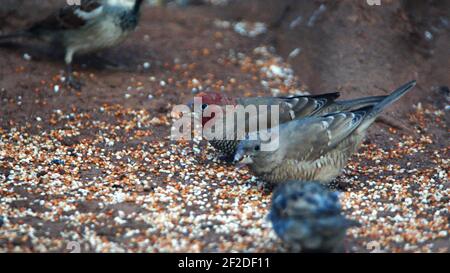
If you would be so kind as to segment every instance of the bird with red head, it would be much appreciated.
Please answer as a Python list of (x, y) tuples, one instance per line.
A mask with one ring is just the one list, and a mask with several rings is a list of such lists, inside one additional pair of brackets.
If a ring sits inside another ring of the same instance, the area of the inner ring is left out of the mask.
[(209, 107), (213, 105), (218, 105), (216, 106), (224, 107), (227, 105), (236, 105), (236, 99), (231, 98), (224, 95), (218, 92), (201, 92), (195, 97), (201, 99), (202, 121), (202, 126), (206, 125), (208, 121), (212, 120), (215, 116), (215, 113), (212, 113), (211, 116), (207, 116), (203, 115), (203, 112)]

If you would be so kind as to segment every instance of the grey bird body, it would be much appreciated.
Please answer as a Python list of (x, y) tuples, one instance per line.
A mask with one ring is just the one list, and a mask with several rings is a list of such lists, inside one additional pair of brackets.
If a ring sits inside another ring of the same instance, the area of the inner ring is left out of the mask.
[(97, 51), (114, 46), (122, 42), (136, 27), (138, 23), (140, 7), (144, 0), (137, 0), (128, 4), (124, 2), (113, 2), (110, 0), (82, 0), (80, 5), (66, 5), (43, 20), (35, 23), (27, 29), (11, 34), (0, 36), (0, 40), (9, 39), (19, 37), (39, 39), (63, 48), (65, 51), (65, 62), (67, 66), (69, 80), (72, 80), (71, 75), (71, 64), (75, 54), (83, 54)]
[(351, 155), (355, 153), (363, 140), (367, 129), (374, 121), (384, 108), (391, 104), (416, 85), (414, 81), (402, 86), (374, 106), (369, 106), (356, 110), (344, 112), (336, 112), (318, 117), (310, 117), (285, 123), (276, 128), (278, 130), (277, 147), (271, 151), (261, 151), (261, 140), (242, 140), (235, 155), (235, 161), (249, 165), (254, 174), (268, 182), (277, 183), (289, 180), (297, 180), (318, 181), (322, 183), (329, 183), (341, 173)]
[(273, 229), (280, 239), (289, 247), (291, 251), (300, 252), (338, 252), (343, 251), (343, 243), (347, 229), (358, 224), (354, 221), (348, 220), (342, 215), (341, 208), (337, 192), (331, 192), (316, 182), (294, 181), (289, 181), (279, 186), (273, 194), (271, 208), (269, 216)]
[[(252, 105), (257, 107), (261, 105), (275, 105), (279, 106), (279, 122), (276, 124), (268, 124), (267, 128), (271, 128), (290, 121), (307, 117), (324, 115), (328, 113), (343, 111), (349, 111), (376, 104), (385, 98), (385, 96), (378, 96), (368, 97), (350, 100), (346, 100), (336, 101), (340, 93), (330, 93), (321, 95), (288, 97), (283, 98), (271, 97), (260, 97), (238, 98), (233, 102), (239, 105), (247, 106)], [(227, 136), (227, 139), (214, 139), (210, 140), (210, 144), (216, 149), (223, 153), (226, 157), (232, 160), (236, 151), (239, 141), (243, 138)], [(257, 123), (261, 116), (254, 116), (245, 119), (246, 124), (252, 122)], [(226, 134), (233, 133), (237, 130), (235, 128), (225, 127)], [(270, 115), (270, 110), (268, 113), (264, 112), (259, 115)], [(246, 129), (246, 134), (250, 131)], [(270, 117), (266, 120), (270, 121)]]

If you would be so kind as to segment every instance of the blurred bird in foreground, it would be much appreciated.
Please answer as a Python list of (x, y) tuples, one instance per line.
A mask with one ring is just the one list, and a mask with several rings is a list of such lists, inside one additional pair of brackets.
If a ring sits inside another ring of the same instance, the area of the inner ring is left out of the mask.
[[(267, 132), (254, 132), (248, 140), (241, 141), (235, 155), (235, 162), (248, 165), (255, 174), (268, 182), (277, 183), (295, 179), (297, 180), (316, 181), (323, 183), (329, 183), (340, 174), (349, 159), (357, 150), (364, 138), (367, 130), (381, 112), (415, 86), (416, 82), (412, 81), (400, 87), (374, 106), (368, 106), (357, 110), (342, 112), (337, 112), (318, 117), (314, 116), (285, 123)], [(269, 144), (261, 141), (260, 135), (269, 133), (273, 136)]]
[(343, 243), (347, 229), (353, 226), (358, 226), (357, 222), (345, 218), (341, 213), (341, 207), (337, 192), (331, 192), (321, 185), (314, 182), (294, 181), (290, 181), (280, 185), (275, 191), (272, 198), (272, 203), (269, 218), (272, 223), (273, 229), (280, 239), (294, 252), (340, 252), (344, 251)]
[[(236, 124), (229, 125), (225, 120), (225, 115), (216, 117), (214, 113), (207, 115), (206, 112), (211, 106), (218, 106), (224, 111), (226, 106), (235, 106), (240, 105), (244, 107), (251, 106), (256, 106), (259, 115), (245, 116), (245, 120), (246, 129), (244, 133), (249, 133), (250, 128), (257, 128), (251, 125), (258, 125), (263, 116), (268, 121), (267, 128), (271, 128), (292, 120), (312, 116), (317, 116), (332, 112), (341, 111), (348, 111), (371, 105), (378, 103), (386, 97), (384, 96), (377, 96), (348, 100), (336, 101), (340, 94), (336, 92), (316, 95), (311, 95), (287, 97), (246, 97), (238, 98), (228, 97), (220, 93), (212, 92), (198, 94), (202, 101), (202, 121), (203, 129), (208, 129), (217, 124), (217, 119), (222, 118), (225, 125), (225, 136), (221, 139), (210, 139), (210, 144), (216, 149), (223, 153), (228, 161), (232, 161), (240, 140), (245, 137), (236, 135)], [(270, 123), (270, 119), (271, 113), (270, 109), (264, 108), (259, 109), (260, 106), (275, 106), (279, 106), (279, 118), (278, 122), (274, 124)]]
[(0, 41), (2, 40), (22, 37), (42, 40), (62, 48), (65, 50), (65, 59), (67, 74), (67, 83), (71, 86), (77, 89), (81, 88), (81, 84), (73, 79), (72, 72), (72, 64), (73, 56), (78, 53), (82, 54), (96, 51), (117, 45), (127, 37), (138, 25), (140, 10), (143, 0), (126, 1), (110, 0), (81, 0), (79, 5), (66, 5), (51, 14), (46, 18), (33, 24), (27, 29), (3, 36), (0, 36)]

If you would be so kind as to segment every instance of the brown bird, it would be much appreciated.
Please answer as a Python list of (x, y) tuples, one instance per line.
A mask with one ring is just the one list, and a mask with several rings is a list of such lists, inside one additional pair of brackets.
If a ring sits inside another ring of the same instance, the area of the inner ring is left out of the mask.
[(135, 0), (132, 4), (122, 1), (100, 0), (81, 0), (80, 5), (66, 5), (60, 9), (54, 12), (44, 19), (33, 24), (27, 29), (3, 36), (0, 36), (0, 40), (16, 38), (21, 37), (42, 40), (62, 48), (65, 50), (65, 58), (67, 78), (67, 83), (71, 86), (77, 89), (81, 88), (81, 84), (73, 79), (72, 72), (72, 61), (75, 54), (81, 54), (88, 53), (114, 46), (124, 40), (138, 25), (140, 10), (143, 0)]
[[(386, 97), (384, 96), (376, 96), (350, 100), (336, 101), (340, 94), (336, 92), (317, 95), (313, 95), (286, 97), (244, 97), (240, 98), (228, 97), (216, 92), (200, 93), (199, 96), (202, 100), (202, 121), (203, 129), (208, 129), (217, 124), (217, 120), (215, 114), (207, 115), (204, 113), (212, 106), (219, 106), (225, 113), (225, 106), (229, 105), (234, 106), (240, 105), (244, 107), (251, 106), (279, 106), (279, 119), (276, 123), (271, 124), (270, 120), (271, 113), (270, 109), (264, 108), (258, 111), (258, 115), (249, 116), (245, 116), (245, 133), (251, 132), (250, 128), (256, 128), (260, 121), (262, 116), (268, 120), (266, 127), (271, 128), (283, 123), (297, 119), (312, 116), (316, 116), (338, 111), (348, 111), (371, 105), (378, 103)], [(220, 139), (214, 138), (208, 139), (212, 146), (224, 154), (227, 161), (232, 161), (238, 144), (245, 136), (244, 134), (238, 136), (235, 124), (230, 125), (225, 122), (225, 115), (222, 116), (225, 127), (224, 131), (225, 136)]]
[[(357, 150), (364, 138), (367, 129), (381, 112), (415, 86), (416, 82), (412, 81), (400, 87), (376, 105), (362, 108), (357, 110), (331, 113), (320, 117), (315, 116), (284, 123), (268, 132), (253, 132), (249, 139), (240, 142), (234, 159), (238, 162), (249, 165), (254, 174), (269, 182), (277, 183), (291, 180), (318, 181), (322, 183), (329, 183), (340, 174), (349, 159)], [(266, 144), (257, 138), (264, 133), (270, 133), (274, 138)]]

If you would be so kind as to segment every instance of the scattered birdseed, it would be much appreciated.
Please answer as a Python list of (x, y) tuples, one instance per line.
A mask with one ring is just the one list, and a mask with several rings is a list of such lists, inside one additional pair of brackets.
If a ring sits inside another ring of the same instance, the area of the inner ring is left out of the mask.
[(425, 31), (424, 35), (427, 40), (429, 40), (429, 41), (433, 39), (433, 34), (429, 31)]
[(291, 51), (288, 57), (292, 59), (293, 58), (297, 57), (301, 52), (301, 48), (296, 48), (292, 51)]
[(300, 16), (298, 16), (292, 21), (291, 22), (289, 25), (289, 28), (292, 29), (296, 28), (298, 26), (302, 23), (303, 19), (303, 17), (299, 15)]
[[(242, 77), (220, 79), (213, 74), (199, 75), (192, 72), (196, 64), (181, 60), (165, 66), (166, 76), (147, 76), (139, 83), (139, 76), (130, 81), (128, 92), (134, 95), (125, 103), (119, 103), (124, 93), (119, 93), (116, 103), (99, 105), (93, 108), (51, 109), (49, 117), (32, 115), (26, 123), (12, 122), (0, 130), (0, 252), (34, 252), (67, 251), (72, 242), (79, 243), (83, 252), (279, 252), (287, 251), (275, 234), (266, 216), (270, 208), (271, 188), (244, 168), (238, 169), (217, 159), (216, 152), (203, 141), (170, 141), (166, 138), (151, 138), (159, 130), (169, 129), (173, 118), (164, 93), (170, 91), (211, 90), (226, 92), (238, 89), (244, 95), (267, 95), (271, 92), (282, 95), (305, 94), (305, 89), (288, 63), (275, 53), (273, 48), (263, 45), (244, 53), (234, 49), (228, 49), (224, 41), (217, 61), (221, 69), (237, 67), (240, 73), (255, 82), (252, 86), (242, 83)], [(352, 158), (336, 182), (342, 191), (341, 200), (346, 217), (356, 220), (363, 225), (347, 230), (348, 251), (407, 252), (449, 252), (448, 244), (437, 244), (449, 241), (449, 147), (435, 144), (441, 140), (427, 131), (433, 125), (449, 130), (440, 112), (424, 102), (412, 110), (409, 121), (416, 134), (403, 135), (395, 130), (378, 130), (383, 141), (377, 141), (379, 136), (369, 133), (369, 139)], [(151, 113), (145, 109), (152, 106), (136, 104), (133, 109), (126, 104), (141, 95), (153, 100), (144, 102), (149, 105), (163, 99), (162, 108)], [(12, 104), (22, 100), (15, 97), (8, 98), (2, 91), (2, 99)], [(208, 57), (208, 50), (198, 49), (195, 58)], [(47, 102), (43, 92), (37, 103)], [(32, 122), (39, 130), (29, 130)], [(53, 81), (59, 83), (62, 78), (58, 75)], [(221, 33), (213, 36), (221, 41)], [(237, 35), (230, 29), (229, 35)]]
[[(264, 182), (254, 177), (245, 169), (237, 169), (215, 159), (215, 152), (202, 142), (171, 142), (163, 140), (147, 141), (138, 124), (149, 132), (155, 122), (146, 111), (138, 111), (117, 105), (105, 106), (101, 117), (115, 116), (119, 126), (94, 119), (88, 120), (85, 113), (76, 113), (70, 121), (61, 112), (55, 111), (55, 118), (67, 126), (63, 129), (53, 129), (36, 134), (23, 133), (25, 128), (13, 127), (8, 130), (0, 129), (0, 170), (9, 170), (0, 172), (2, 198), (0, 202), (0, 213), (9, 219), (0, 230), (0, 251), (32, 251), (55, 251), (64, 249), (68, 241), (77, 241), (89, 251), (111, 252), (136, 251), (239, 251), (285, 251), (272, 230), (271, 225), (266, 219), (271, 197)], [(437, 251), (430, 242), (440, 239), (448, 240), (448, 211), (449, 207), (448, 170), (448, 148), (433, 151), (428, 148), (433, 142), (432, 136), (423, 134), (418, 139), (408, 136), (389, 141), (384, 148), (374, 144), (364, 144), (340, 178), (347, 186), (341, 197), (344, 210), (348, 217), (360, 222), (362, 226), (348, 230), (348, 240), (361, 240), (362, 244), (352, 251), (369, 251), (363, 247), (369, 242), (376, 241), (382, 251)], [(46, 227), (54, 222), (67, 226), (61, 234), (49, 236), (39, 230), (34, 221)], [(86, 130), (98, 132), (90, 138), (69, 146), (61, 145), (61, 141), (73, 135), (83, 134)], [(412, 164), (406, 168), (395, 161), (416, 156), (428, 158), (429, 164), (422, 166), (419, 161), (409, 160)], [(26, 240), (32, 232), (35, 236), (30, 245), (22, 244), (17, 248), (14, 243), (16, 239)], [(139, 145), (126, 147), (122, 145), (136, 140)], [(123, 239), (120, 244), (115, 242), (116, 236)], [(126, 228), (130, 223), (141, 228)], [(94, 207), (104, 208), (94, 214)], [(419, 112), (414, 118), (423, 117)], [(53, 158), (50, 165), (47, 158)]]
[(233, 28), (235, 32), (243, 36), (245, 36), (253, 38), (259, 35), (263, 34), (267, 32), (267, 28), (265, 23), (259, 22), (252, 23), (248, 22), (239, 22), (234, 24)]
[(309, 19), (307, 23), (308, 28), (309, 27), (313, 27), (318, 19), (327, 9), (326, 5), (325, 4), (321, 4), (318, 9), (315, 10)]
[(24, 60), (29, 61), (33, 60), (32, 59), (31, 55), (27, 54), (29, 53), (24, 53), (23, 56)]

